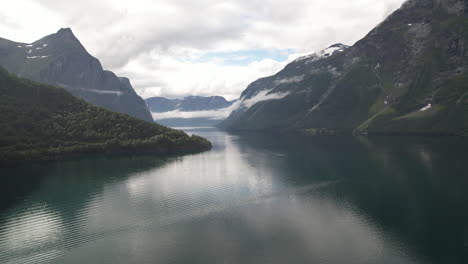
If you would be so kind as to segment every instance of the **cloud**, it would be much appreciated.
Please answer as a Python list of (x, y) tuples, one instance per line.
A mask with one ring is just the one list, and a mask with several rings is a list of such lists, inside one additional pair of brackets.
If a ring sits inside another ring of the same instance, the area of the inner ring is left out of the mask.
[(195, 118), (209, 118), (215, 120), (222, 120), (228, 117), (231, 111), (230, 111), (226, 109), (221, 109), (219, 110), (204, 111), (200, 111), (186, 112), (177, 110), (168, 112), (160, 113), (152, 113), (153, 117), (155, 121), (167, 119), (178, 118), (186, 119)]
[(290, 94), (288, 93), (271, 93), (271, 90), (263, 90), (258, 93), (253, 97), (242, 101), (241, 104), (244, 107), (249, 108), (258, 103), (263, 101), (278, 100), (283, 98)]
[[(292, 54), (302, 55), (317, 51), (337, 42), (352, 44), (361, 38), (405, 0), (360, 0), (356, 1), (340, 0), (265, 0), (261, 1), (241, 0), (132, 0), (89, 0), (73, 1), (51, 0), (16, 0), (4, 5), (0, 11), (0, 37), (25, 42), (31, 42), (62, 27), (71, 27), (90, 53), (98, 57), (106, 68), (131, 79), (137, 92), (144, 97), (157, 96), (216, 95), (226, 96), (230, 99), (237, 98), (249, 83), (260, 77), (273, 74), (290, 62)], [(286, 50), (286, 55), (278, 56)]]
[(275, 84), (277, 85), (293, 83), (301, 82), (304, 78), (306, 76), (302, 75), (299, 75), (301, 76), (295, 76), (288, 78), (281, 79), (279, 80), (275, 80)]
[(189, 111), (191, 112), (185, 111), (175, 110), (170, 112), (156, 113), (152, 112), (153, 117), (154, 121), (174, 118), (181, 118), (185, 119), (194, 118), (207, 118), (215, 120), (223, 120), (227, 118), (231, 113), (240, 107), (241, 103), (237, 100), (231, 106), (224, 108), (215, 110), (197, 111)]
[(121, 91), (103, 90), (89, 89), (88, 89), (80, 89), (85, 92), (90, 92), (100, 94), (112, 94), (118, 96), (120, 96), (124, 93)]
[[(235, 99), (239, 97), (241, 91), (251, 82), (262, 76), (270, 75), (280, 70), (285, 66), (285, 62), (279, 62), (269, 59), (264, 59), (260, 61), (255, 61), (245, 65), (226, 65), (211, 61), (207, 62), (191, 62), (181, 61), (175, 58), (168, 56), (161, 56), (157, 54), (152, 54), (149, 56), (143, 56), (132, 59), (126, 66), (121, 69), (120, 74), (124, 76), (132, 75), (132, 83), (134, 87), (138, 87), (139, 94), (145, 98), (156, 95), (161, 95), (171, 97), (181, 97), (189, 95), (198, 95), (202, 96), (221, 95), (231, 99)], [(177, 83), (176, 89), (172, 86)]]
[(256, 94), (254, 97), (240, 101), (236, 101), (230, 106), (226, 108), (216, 110), (202, 111), (184, 111), (176, 110), (167, 112), (159, 113), (152, 113), (153, 118), (155, 121), (176, 118), (188, 119), (193, 118), (207, 118), (215, 120), (221, 120), (225, 119), (234, 111), (240, 108), (244, 110), (248, 109), (257, 103), (265, 101), (278, 100), (286, 97), (290, 93), (271, 93), (272, 90), (263, 90)]

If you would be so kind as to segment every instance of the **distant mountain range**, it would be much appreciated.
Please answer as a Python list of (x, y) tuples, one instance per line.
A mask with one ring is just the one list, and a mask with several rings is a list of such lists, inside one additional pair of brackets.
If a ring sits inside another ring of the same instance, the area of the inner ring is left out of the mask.
[(113, 72), (103, 70), (99, 60), (91, 56), (69, 28), (60, 29), (57, 33), (45, 37), (30, 44), (15, 42), (0, 38), (0, 65), (10, 72), (22, 77), (39, 82), (63, 87), (74, 95), (96, 105), (104, 107), (114, 111), (124, 113), (148, 121), (154, 121), (143, 99), (136, 94), (128, 78), (117, 77)]
[(297, 59), (275, 75), (255, 81), (242, 94), (239, 100), (240, 107), (229, 116), (220, 126), (226, 129), (238, 130), (304, 131), (309, 134), (329, 134), (344, 133), (371, 134), (425, 134), (468, 135), (468, 0), (409, 0), (361, 40), (351, 47), (340, 44), (334, 45), (322, 52)]
[(156, 113), (160, 113), (173, 111), (177, 110), (185, 112), (204, 111), (216, 110), (226, 108), (232, 105), (236, 101), (227, 101), (224, 97), (218, 96), (205, 97), (197, 96), (189, 96), (182, 99), (170, 99), (162, 97), (154, 97), (146, 99), (146, 102), (151, 112)]
[(206, 139), (196, 136), (189, 136), (185, 133), (129, 116), (125, 114), (115, 113), (103, 108), (88, 103), (73, 96), (64, 89), (38, 83), (11, 75), (0, 67), (0, 161), (48, 159), (52, 159), (93, 154), (115, 154), (119, 153), (134, 154), (144, 153), (159, 154), (180, 154), (197, 152), (210, 149), (211, 145)]
[(213, 127), (217, 125), (228, 116), (230, 107), (238, 100), (231, 101), (227, 101), (224, 97), (218, 96), (205, 97), (197, 96), (189, 96), (182, 99), (170, 99), (162, 97), (155, 97), (146, 99), (147, 104), (152, 112), (153, 116), (157, 123), (170, 127)]

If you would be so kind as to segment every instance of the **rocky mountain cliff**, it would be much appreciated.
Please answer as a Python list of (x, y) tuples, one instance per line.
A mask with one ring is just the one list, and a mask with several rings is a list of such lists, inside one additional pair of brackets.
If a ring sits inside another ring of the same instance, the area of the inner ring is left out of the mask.
[(146, 99), (148, 106), (152, 112), (156, 113), (160, 113), (178, 110), (187, 112), (198, 111), (204, 111), (215, 110), (230, 107), (234, 101), (227, 101), (224, 97), (218, 96), (207, 97), (195, 96), (189, 96), (182, 99), (170, 99), (162, 97), (155, 97)]
[(368, 134), (468, 134), (468, 0), (409, 0), (361, 40), (351, 47), (336, 44), (323, 52), (300, 58), (288, 65), (276, 75), (258, 80), (250, 85), (240, 96), (241, 106), (221, 126), (231, 130), (302, 130), (313, 134), (322, 133), (350, 132)]
[(10, 72), (22, 77), (43, 83), (61, 86), (76, 96), (96, 105), (104, 107), (117, 112), (125, 113), (138, 118), (149, 121), (153, 120), (144, 100), (136, 94), (128, 78), (119, 78), (112, 72), (103, 70), (100, 62), (89, 54), (69, 28), (61, 29), (56, 33), (45, 37), (31, 44), (19, 43), (0, 38), (0, 65)]

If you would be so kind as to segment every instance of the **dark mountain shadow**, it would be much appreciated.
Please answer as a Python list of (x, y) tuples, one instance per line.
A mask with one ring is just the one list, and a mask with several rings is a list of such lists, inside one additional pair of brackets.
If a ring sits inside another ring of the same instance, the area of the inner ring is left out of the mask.
[(236, 133), (244, 150), (251, 148), (284, 156), (283, 170), (292, 177), (291, 182), (295, 185), (300, 186), (315, 181), (339, 181), (322, 194), (337, 200), (349, 202), (360, 213), (371, 219), (372, 223), (391, 237), (397, 237), (414, 252), (429, 263), (465, 263), (468, 259), (468, 181), (466, 170), (466, 152), (468, 141), (462, 138), (410, 137), (316, 137), (284, 136), (251, 132), (253, 133)]

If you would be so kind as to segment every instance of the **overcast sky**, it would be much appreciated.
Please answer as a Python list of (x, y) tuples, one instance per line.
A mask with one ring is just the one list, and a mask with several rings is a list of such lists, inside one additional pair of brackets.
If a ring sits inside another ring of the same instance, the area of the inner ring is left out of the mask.
[(289, 62), (298, 56), (321, 50), (335, 43), (353, 44), (402, 4), (404, 0), (133, 0), (5, 0), (0, 11), (0, 37), (23, 42), (32, 42), (63, 27), (70, 27), (90, 53), (98, 58), (106, 68), (121, 76), (129, 76), (136, 91), (144, 98), (155, 96), (182, 97), (188, 95), (221, 95), (231, 99), (236, 99), (249, 83), (259, 78), (273, 74), (280, 70)]

